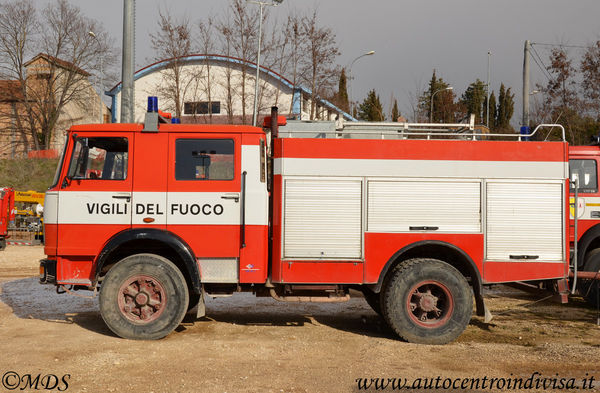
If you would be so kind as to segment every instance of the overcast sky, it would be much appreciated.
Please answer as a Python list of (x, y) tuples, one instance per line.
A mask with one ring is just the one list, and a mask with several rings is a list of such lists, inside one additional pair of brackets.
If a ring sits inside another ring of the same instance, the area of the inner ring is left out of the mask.
[[(362, 100), (370, 88), (375, 88), (388, 112), (392, 95), (398, 99), (401, 112), (409, 114), (409, 94), (415, 92), (417, 87), (425, 88), (433, 70), (454, 88), (458, 96), (477, 78), (487, 81), (488, 51), (491, 51), (491, 88), (497, 93), (501, 81), (513, 89), (516, 101), (513, 124), (518, 126), (521, 116), (523, 46), (526, 39), (540, 43), (560, 43), (574, 45), (586, 45), (600, 39), (600, 0), (404, 0), (285, 0), (283, 4), (273, 10), (272, 16), (285, 16), (292, 8), (307, 12), (318, 6), (321, 24), (328, 26), (335, 32), (341, 53), (338, 64), (346, 67), (354, 58), (373, 49), (377, 54), (358, 60), (351, 71), (355, 79), (352, 84), (354, 100)], [(152, 55), (148, 36), (155, 28), (159, 7), (168, 8), (174, 16), (186, 14), (193, 22), (209, 15), (219, 14), (230, 2), (223, 0), (138, 0), (136, 6), (136, 70), (147, 65)], [(117, 46), (121, 46), (123, 0), (72, 0), (89, 16), (100, 20), (113, 35)], [(532, 84), (546, 81), (540, 69), (532, 62)], [(547, 65), (547, 47), (537, 46), (537, 50)], [(581, 50), (569, 49), (575, 57)]]

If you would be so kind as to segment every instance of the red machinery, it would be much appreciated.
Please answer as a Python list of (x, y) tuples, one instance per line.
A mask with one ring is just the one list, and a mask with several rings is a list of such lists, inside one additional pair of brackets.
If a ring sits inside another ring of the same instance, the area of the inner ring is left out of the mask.
[(14, 189), (5, 187), (0, 189), (0, 250), (3, 250), (6, 246), (6, 240), (8, 237), (8, 228), (9, 222), (14, 220), (15, 217), (14, 212)]

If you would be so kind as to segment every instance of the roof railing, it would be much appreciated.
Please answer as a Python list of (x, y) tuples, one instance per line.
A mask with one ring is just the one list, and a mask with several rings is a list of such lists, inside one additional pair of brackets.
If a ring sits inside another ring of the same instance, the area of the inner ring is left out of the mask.
[(344, 139), (449, 139), (477, 140), (488, 139), (499, 137), (512, 138), (518, 140), (527, 140), (533, 136), (542, 128), (559, 128), (562, 132), (562, 141), (566, 140), (564, 127), (559, 124), (540, 124), (529, 134), (504, 134), (487, 132), (487, 127), (475, 125), (475, 116), (471, 114), (469, 122), (459, 123), (419, 123), (397, 122), (350, 122), (341, 120), (333, 121), (302, 121), (288, 120), (286, 125), (279, 127), (279, 138), (321, 138)]

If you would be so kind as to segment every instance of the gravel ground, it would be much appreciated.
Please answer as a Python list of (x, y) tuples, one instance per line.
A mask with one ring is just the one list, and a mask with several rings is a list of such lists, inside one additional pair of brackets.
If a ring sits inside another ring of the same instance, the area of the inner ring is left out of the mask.
[[(475, 316), (466, 331), (456, 342), (443, 346), (414, 345), (397, 340), (379, 316), (370, 309), (359, 295), (342, 304), (282, 304), (271, 299), (242, 294), (207, 301), (207, 317), (197, 321), (185, 322), (167, 338), (157, 341), (129, 341), (115, 337), (105, 326), (99, 314), (97, 300), (56, 294), (54, 288), (38, 284), (38, 260), (44, 256), (42, 247), (10, 246), (0, 253), (0, 372), (0, 392), (9, 391), (7, 387), (35, 391), (26, 379), (41, 375), (38, 390), (44, 390), (43, 380), (51, 386), (55, 374), (58, 382), (54, 389), (83, 392), (328, 392), (393, 391), (391, 382), (424, 383), (426, 378), (438, 379), (439, 389), (417, 389), (417, 391), (575, 391), (566, 387), (571, 383), (585, 391), (600, 391), (600, 333), (595, 312), (575, 297), (567, 306), (553, 303), (543, 295), (533, 295), (498, 285), (487, 293), (487, 303), (495, 317), (490, 325)], [(390, 382), (386, 389), (359, 389), (360, 378), (381, 378), (378, 382)], [(483, 378), (500, 378), (492, 388), (474, 385), (473, 377), (483, 384)], [(522, 385), (520, 389), (507, 384), (518, 378), (531, 380), (534, 386)], [(456, 389), (442, 389), (447, 377)], [(20, 377), (18, 386), (13, 386), (16, 374)], [(591, 376), (595, 378), (592, 389), (588, 389)], [(546, 389), (541, 385), (546, 377)]]

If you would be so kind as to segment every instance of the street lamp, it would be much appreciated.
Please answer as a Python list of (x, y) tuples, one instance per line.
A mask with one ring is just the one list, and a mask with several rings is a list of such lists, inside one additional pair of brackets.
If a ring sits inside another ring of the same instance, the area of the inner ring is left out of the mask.
[(247, 0), (248, 3), (257, 4), (259, 5), (260, 13), (259, 21), (258, 40), (257, 58), (256, 69), (255, 92), (254, 103), (253, 122), (253, 126), (257, 126), (258, 104), (259, 79), (260, 65), (261, 39), (262, 34), (262, 30), (263, 8), (265, 5), (270, 6), (276, 6), (282, 3), (284, 0), (273, 0), (269, 2), (262, 1), (258, 0)]
[(349, 67), (348, 68), (348, 76), (350, 91), (350, 109), (352, 113), (349, 114), (354, 117), (353, 110), (353, 104), (354, 106), (352, 91), (352, 67), (356, 61), (363, 57), (375, 54), (375, 51), (371, 50), (371, 51), (365, 53), (357, 57), (351, 62)]
[[(100, 112), (100, 124), (104, 123), (103, 109), (103, 105), (102, 96), (104, 87), (103, 86), (103, 58), (104, 57), (100, 56), (100, 86), (99, 90)], [(99, 40), (97, 36), (93, 31), (88, 31), (88, 35), (95, 39), (98, 44), (98, 47), (101, 48), (101, 45)]]
[(431, 97), (430, 110), (430, 123), (433, 123), (433, 99), (436, 93), (443, 91), (449, 90), (453, 90), (453, 88), (452, 86), (437, 90), (433, 93)]

